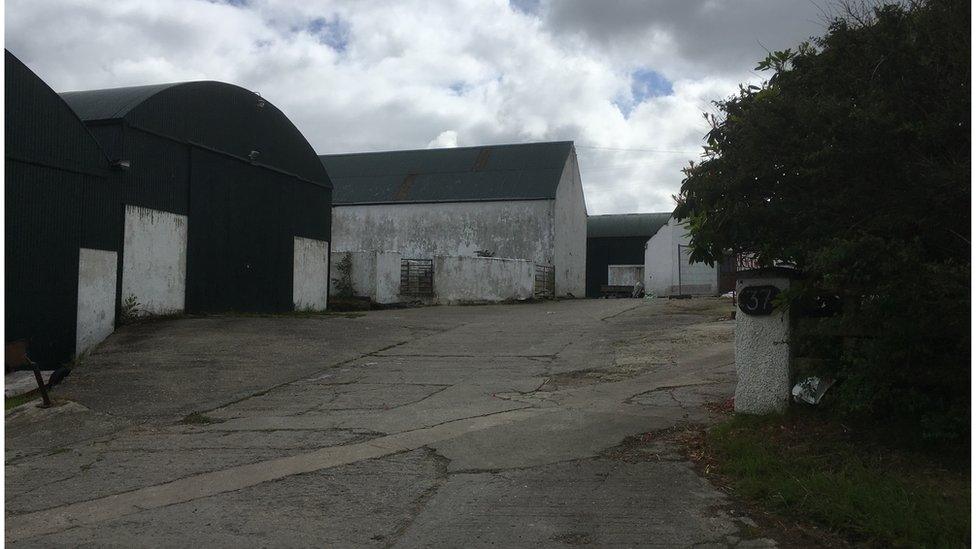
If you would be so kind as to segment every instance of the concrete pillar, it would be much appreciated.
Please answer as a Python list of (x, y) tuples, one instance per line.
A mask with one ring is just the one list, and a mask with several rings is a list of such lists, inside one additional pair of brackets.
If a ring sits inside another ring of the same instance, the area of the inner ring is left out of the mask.
[(739, 413), (756, 414), (779, 413), (785, 411), (789, 403), (791, 384), (791, 352), (789, 340), (791, 332), (790, 313), (782, 308), (772, 308), (772, 301), (779, 293), (789, 289), (793, 270), (777, 268), (741, 272), (737, 274), (736, 295), (737, 304), (735, 334), (735, 361), (738, 378), (735, 394), (735, 411)]

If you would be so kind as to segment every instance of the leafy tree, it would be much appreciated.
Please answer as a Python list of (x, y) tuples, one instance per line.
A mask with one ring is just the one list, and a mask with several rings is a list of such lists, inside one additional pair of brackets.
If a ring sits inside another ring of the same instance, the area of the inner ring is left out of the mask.
[[(794, 307), (824, 296), (842, 302), (841, 314), (811, 324), (797, 332), (797, 344), (828, 359), (828, 373), (845, 378), (839, 394), (852, 410), (889, 414), (899, 412), (930, 435), (948, 437), (961, 433), (968, 427), (970, 276), (970, 8), (967, 0), (932, 0), (875, 7), (862, 17), (836, 17), (823, 36), (793, 49), (771, 53), (756, 69), (773, 72), (761, 86), (741, 86), (738, 95), (716, 103), (722, 117), (712, 117), (702, 162), (687, 167), (674, 216), (689, 223), (693, 260), (714, 262), (731, 253), (752, 253), (762, 266), (782, 261), (794, 264), (805, 278), (787, 297)], [(826, 334), (848, 334), (842, 345)]]

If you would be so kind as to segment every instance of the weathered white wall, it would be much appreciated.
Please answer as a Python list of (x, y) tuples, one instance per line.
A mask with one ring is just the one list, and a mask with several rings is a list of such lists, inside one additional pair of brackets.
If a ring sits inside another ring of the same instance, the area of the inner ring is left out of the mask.
[(361, 296), (367, 296), (376, 303), (395, 303), (399, 301), (400, 281), (400, 270), (401, 254), (397, 252), (345, 251), (337, 251), (332, 253), (332, 270), (330, 280), (331, 292), (336, 293), (336, 280), (340, 276), (337, 267), (344, 258), (348, 256), (351, 260), (350, 280), (352, 285), (354, 295)]
[(475, 250), (488, 249), (495, 252), (495, 256), (528, 259), (541, 264), (553, 265), (553, 200), (530, 200), (525, 201), (472, 202), (333, 206), (333, 249), (337, 251), (397, 251), (405, 258), (430, 259), (437, 255), (450, 256), (473, 256)]
[[(788, 405), (791, 386), (791, 356), (789, 343), (790, 323), (788, 311), (776, 310), (769, 316), (751, 316), (737, 310), (735, 332), (735, 361), (738, 378), (734, 401), (736, 413), (764, 414), (784, 411)], [(737, 295), (746, 286), (774, 285), (784, 291), (789, 288), (789, 280), (785, 278), (755, 278), (737, 280)]]
[(446, 304), (468, 302), (517, 300), (530, 299), (533, 295), (535, 264), (531, 261), (518, 259), (470, 257), (451, 257), (439, 256), (434, 258), (433, 266), (434, 296), (437, 303)]
[(325, 241), (296, 236), (294, 239), (293, 302), (296, 310), (325, 310), (327, 306), (329, 283), (329, 243)]
[(554, 260), (555, 292), (557, 296), (585, 297), (586, 241), (587, 213), (575, 149), (567, 160), (557, 191), (554, 209)]
[(79, 269), (75, 355), (80, 355), (96, 345), (114, 331), (118, 260), (117, 252), (82, 248), (79, 255)]
[(400, 287), (401, 261), (402, 257), (400, 253), (387, 251), (385, 252), (377, 252), (376, 257), (375, 294), (370, 297), (377, 303), (386, 304), (400, 302)]
[(125, 220), (122, 277), (122, 300), (134, 295), (139, 304), (139, 314), (165, 314), (181, 312), (185, 309), (187, 230), (187, 216), (141, 207), (127, 205), (125, 209)]
[[(678, 224), (672, 217), (647, 243), (645, 250), (645, 267), (644, 278), (645, 290), (658, 295), (670, 295), (680, 293), (698, 295), (715, 295), (718, 290), (718, 267), (700, 263), (688, 264), (688, 249), (683, 247), (690, 243), (690, 237), (684, 224)], [(679, 258), (679, 245), (683, 246), (681, 249)]]
[(644, 265), (608, 265), (608, 285), (634, 286), (639, 282), (643, 283), (644, 277)]

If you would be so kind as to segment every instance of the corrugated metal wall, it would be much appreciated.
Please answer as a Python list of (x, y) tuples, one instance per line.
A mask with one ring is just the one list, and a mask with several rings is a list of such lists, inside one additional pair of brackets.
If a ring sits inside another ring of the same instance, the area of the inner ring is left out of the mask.
[(167, 137), (119, 123), (115, 130), (124, 134), (123, 156), (132, 166), (122, 177), (125, 203), (188, 215), (186, 305), (187, 312), (285, 312), (293, 309), (293, 238), (299, 236), (329, 241), (331, 225), (331, 190), (290, 175), (190, 143), (181, 143)]
[(6, 341), (29, 338), (31, 358), (42, 364), (55, 364), (68, 360), (74, 352), (77, 320), (78, 261), (80, 247), (117, 251), (120, 225), (120, 190), (118, 184), (108, 177), (108, 163), (92, 136), (59, 97), (7, 51), (5, 62), (5, 229), (5, 297)]

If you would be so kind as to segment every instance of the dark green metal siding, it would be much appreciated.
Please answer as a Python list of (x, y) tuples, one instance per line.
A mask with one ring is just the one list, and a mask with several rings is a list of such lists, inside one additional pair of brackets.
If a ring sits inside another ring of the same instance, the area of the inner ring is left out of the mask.
[[(227, 84), (212, 82), (190, 83), (62, 94), (90, 124), (116, 155), (112, 159), (129, 161), (130, 167), (122, 176), (125, 203), (188, 216), (186, 310), (192, 312), (246, 311), (265, 312), (290, 311), (293, 307), (293, 260), (295, 235), (329, 241), (331, 237), (331, 181), (310, 145), (281, 111), (252, 92)], [(254, 159), (247, 156), (257, 150)]]
[(271, 312), (292, 310), (292, 288), (294, 236), (328, 240), (330, 225), (328, 191), (285, 175), (265, 170), (260, 177), (254, 177), (254, 167), (238, 160), (196, 148), (192, 151), (193, 179), (190, 194), (187, 277), (187, 310), (192, 312), (243, 311)]
[(635, 265), (644, 264), (645, 243), (670, 220), (671, 213), (638, 213), (589, 216), (587, 220), (586, 293), (588, 297), (600, 297), (600, 286), (608, 284), (608, 265)]
[(123, 175), (123, 199), (125, 204), (138, 206), (185, 215), (188, 213), (188, 202), (191, 170), (190, 155), (191, 147), (183, 143), (134, 128), (117, 124), (116, 131), (123, 136), (123, 158), (130, 162), (130, 167)]
[(31, 358), (45, 366), (68, 361), (74, 353), (76, 335), (79, 247), (117, 251), (120, 231), (120, 190), (117, 182), (108, 176), (108, 161), (85, 126), (54, 92), (9, 52), (5, 52), (5, 254), (6, 340), (29, 339)]
[(608, 284), (608, 265), (644, 264), (644, 247), (649, 237), (614, 237), (612, 238), (588, 238), (586, 261), (587, 266), (586, 277), (586, 297), (600, 297), (600, 286)]

